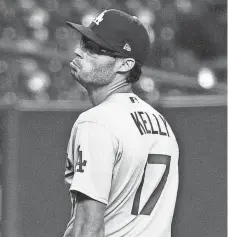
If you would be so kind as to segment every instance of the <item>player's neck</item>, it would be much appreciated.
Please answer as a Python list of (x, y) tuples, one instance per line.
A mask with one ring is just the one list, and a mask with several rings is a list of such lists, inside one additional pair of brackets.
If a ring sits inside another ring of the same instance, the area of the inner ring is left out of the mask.
[(132, 93), (132, 89), (131, 84), (125, 81), (121, 81), (119, 82), (113, 83), (103, 87), (95, 88), (97, 89), (88, 90), (88, 94), (91, 101), (94, 106), (96, 106), (103, 102), (104, 100), (112, 94), (119, 93)]

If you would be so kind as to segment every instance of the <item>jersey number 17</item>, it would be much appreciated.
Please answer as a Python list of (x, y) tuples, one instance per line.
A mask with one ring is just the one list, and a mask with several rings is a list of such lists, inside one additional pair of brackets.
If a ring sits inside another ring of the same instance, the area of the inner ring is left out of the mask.
[[(146, 163), (144, 171), (141, 182), (136, 192), (133, 203), (131, 214), (134, 215), (150, 215), (156, 204), (163, 190), (166, 183), (169, 172), (170, 166), (170, 159), (171, 157), (167, 155), (155, 154), (149, 154), (148, 157), (147, 163)], [(156, 165), (157, 164), (162, 164), (166, 165), (166, 167), (162, 177), (159, 183), (145, 204), (139, 214), (139, 206), (142, 189), (144, 182), (147, 165), (151, 165), (150, 164)]]

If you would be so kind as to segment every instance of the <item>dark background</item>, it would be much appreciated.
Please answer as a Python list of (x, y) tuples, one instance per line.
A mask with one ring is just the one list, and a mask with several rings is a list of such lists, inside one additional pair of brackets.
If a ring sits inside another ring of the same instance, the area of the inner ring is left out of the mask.
[[(67, 144), (72, 126), (81, 111), (56, 110), (52, 111), (28, 111), (18, 108), (2, 109), (0, 114), (1, 128), (2, 148), (4, 173), (3, 177), (3, 199), (2, 236), (7, 237), (61, 237), (70, 217), (70, 202), (64, 182), (64, 170)], [(226, 146), (227, 142), (226, 111), (225, 105), (216, 107), (157, 108), (162, 112), (173, 128), (176, 134), (180, 148), (179, 170), (180, 174), (180, 183), (173, 225), (173, 237), (226, 237)]]

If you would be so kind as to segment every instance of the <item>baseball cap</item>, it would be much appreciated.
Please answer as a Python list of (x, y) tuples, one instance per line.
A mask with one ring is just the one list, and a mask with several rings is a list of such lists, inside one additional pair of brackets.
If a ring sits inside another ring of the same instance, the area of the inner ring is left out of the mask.
[(144, 26), (140, 22), (135, 16), (132, 16), (122, 11), (114, 9), (110, 9), (104, 11), (97, 16), (88, 27), (78, 24), (70, 22), (66, 22), (66, 24), (75, 29), (84, 36), (94, 42), (108, 50), (114, 51), (119, 53), (119, 56), (128, 57), (134, 58), (140, 65), (144, 64), (148, 55), (150, 46), (150, 42), (148, 33)]

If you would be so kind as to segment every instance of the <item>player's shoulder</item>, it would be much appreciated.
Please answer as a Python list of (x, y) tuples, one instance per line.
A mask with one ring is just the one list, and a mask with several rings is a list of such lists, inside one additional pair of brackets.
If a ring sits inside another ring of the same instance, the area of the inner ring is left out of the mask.
[(103, 103), (101, 104), (81, 113), (77, 120), (77, 124), (86, 123), (84, 122), (90, 123), (94, 123), (103, 124), (107, 123), (107, 122), (114, 112), (113, 111), (113, 105), (111, 104)]
[(157, 108), (152, 105), (141, 99), (141, 103), (143, 104), (142, 110), (144, 111), (144, 110), (149, 113), (152, 114), (157, 115), (155, 116), (160, 116), (164, 117), (162, 113), (161, 112), (157, 110)]
[(115, 126), (111, 126), (114, 124), (110, 117), (114, 117), (110, 113), (112, 105), (110, 106), (106, 106), (105, 104), (101, 104), (99, 105), (81, 113), (73, 125), (71, 133), (74, 134), (81, 134), (91, 132), (98, 134), (104, 133), (107, 134), (112, 135), (110, 136), (118, 140), (118, 133), (112, 128)]

